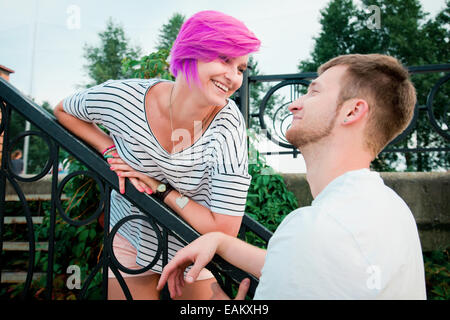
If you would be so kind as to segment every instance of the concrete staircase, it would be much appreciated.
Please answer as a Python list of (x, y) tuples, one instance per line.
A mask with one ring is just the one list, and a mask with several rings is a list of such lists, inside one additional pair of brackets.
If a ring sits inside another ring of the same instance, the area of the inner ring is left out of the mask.
[[(27, 202), (32, 201), (51, 201), (51, 175), (49, 175), (36, 182), (18, 182), (25, 195)], [(21, 271), (13, 270), (2, 270), (1, 275), (1, 283), (21, 283), (25, 282), (27, 274), (26, 270)], [(29, 241), (10, 241), (4, 239), (2, 251), (7, 252), (29, 252)], [(9, 227), (18, 226), (26, 226), (26, 217), (22, 216), (4, 216), (4, 225), (5, 229)], [(21, 201), (9, 183), (7, 183), (5, 201), (8, 202), (16, 202)], [(48, 251), (48, 242), (44, 241), (35, 242), (35, 247), (36, 251)], [(32, 219), (33, 225), (38, 225), (42, 224), (44, 220), (44, 216), (33, 216)], [(37, 280), (46, 273), (42, 272), (35, 272), (33, 275), (33, 280)], [(62, 175), (58, 178), (61, 180), (66, 176)], [(64, 194), (62, 200), (68, 199)]]

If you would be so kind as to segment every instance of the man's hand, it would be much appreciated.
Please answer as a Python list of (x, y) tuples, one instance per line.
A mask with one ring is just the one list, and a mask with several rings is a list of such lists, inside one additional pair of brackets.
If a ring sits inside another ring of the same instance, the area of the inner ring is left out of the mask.
[[(234, 300), (244, 300), (247, 294), (248, 290), (250, 286), (250, 278), (246, 278), (241, 281), (238, 291)], [(218, 283), (214, 283), (212, 288), (213, 292), (213, 297), (212, 295), (211, 300), (230, 300), (230, 299), (227, 295), (221, 288)]]
[[(236, 238), (219, 232), (211, 232), (200, 237), (187, 246), (178, 251), (175, 256), (164, 268), (157, 286), (157, 290), (162, 290), (165, 284), (167, 283), (172, 298), (180, 296), (185, 283), (193, 283), (197, 278), (200, 272), (213, 258), (216, 253), (218, 254), (228, 262), (247, 272), (259, 277), (260, 271), (264, 262), (265, 256), (265, 250), (255, 247)], [(244, 299), (251, 283), (249, 279), (244, 279), (240, 284), (238, 293), (235, 299)], [(229, 299), (219, 286), (213, 288), (214, 294), (213, 299)], [(187, 273), (185, 278), (184, 275), (186, 268), (193, 264), (192, 268)]]
[[(219, 243), (221, 234), (217, 232), (213, 232), (204, 235), (200, 237), (187, 246), (178, 251), (172, 260), (164, 268), (157, 286), (157, 290), (161, 290), (167, 282), (171, 297), (174, 298), (182, 294), (182, 289), (185, 284), (185, 280), (188, 283), (193, 283), (197, 278), (201, 270), (211, 261), (215, 254)], [(194, 264), (184, 279), (184, 272), (186, 268), (192, 264)]]

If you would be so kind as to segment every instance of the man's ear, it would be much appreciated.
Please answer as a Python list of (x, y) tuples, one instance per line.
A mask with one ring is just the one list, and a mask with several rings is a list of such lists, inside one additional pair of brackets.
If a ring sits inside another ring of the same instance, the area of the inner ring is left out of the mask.
[(369, 106), (366, 100), (360, 99), (350, 99), (344, 104), (343, 108), (342, 108), (345, 113), (345, 116), (342, 122), (345, 125), (351, 124), (356, 122), (362, 119), (367, 114), (369, 110)]

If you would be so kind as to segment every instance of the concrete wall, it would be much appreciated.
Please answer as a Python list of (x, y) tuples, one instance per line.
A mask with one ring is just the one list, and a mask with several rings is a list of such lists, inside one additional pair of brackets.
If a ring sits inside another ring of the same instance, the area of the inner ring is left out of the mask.
[[(439, 173), (407, 172), (403, 173), (380, 173), (385, 183), (385, 184), (397, 192), (409, 206), (415, 218), (419, 231), (423, 251), (429, 251), (444, 248), (450, 245), (450, 171)], [(288, 189), (294, 193), (301, 207), (310, 205), (313, 199), (306, 178), (306, 174), (282, 174)]]

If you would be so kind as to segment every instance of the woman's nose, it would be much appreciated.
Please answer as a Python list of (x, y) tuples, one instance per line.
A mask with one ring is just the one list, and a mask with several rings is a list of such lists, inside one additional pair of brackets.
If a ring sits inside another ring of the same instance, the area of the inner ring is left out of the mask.
[(226, 72), (225, 73), (225, 78), (231, 83), (235, 81), (239, 78), (238, 77), (237, 71), (233, 70), (235, 69), (231, 67), (228, 67)]

